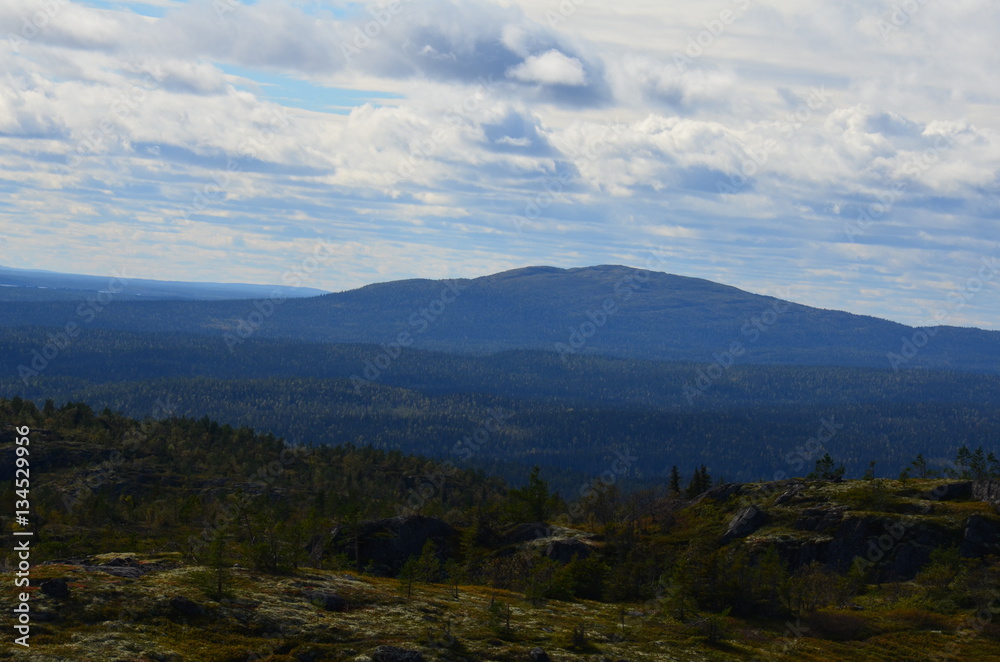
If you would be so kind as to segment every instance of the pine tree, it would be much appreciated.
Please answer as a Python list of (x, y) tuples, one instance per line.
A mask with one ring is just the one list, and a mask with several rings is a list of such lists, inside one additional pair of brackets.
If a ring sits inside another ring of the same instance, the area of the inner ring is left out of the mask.
[(208, 560), (213, 572), (215, 583), (215, 599), (221, 599), (226, 593), (226, 587), (229, 582), (229, 573), (226, 550), (227, 546), (225, 533), (220, 526), (216, 531), (209, 548), (208, 553)]
[(418, 572), (418, 562), (416, 557), (410, 557), (402, 566), (397, 577), (400, 582), (400, 589), (404, 592), (407, 599), (411, 598), (413, 584)]
[(675, 465), (671, 468), (669, 480), (669, 490), (672, 495), (680, 495), (681, 491), (680, 480), (680, 475), (677, 466)]
[(835, 467), (835, 463), (832, 457), (827, 452), (823, 457), (817, 460), (814, 471), (807, 476), (808, 479), (815, 480), (829, 480), (838, 482), (842, 479), (845, 469), (843, 464)]
[(427, 583), (435, 583), (440, 580), (441, 570), (441, 564), (437, 552), (437, 547), (433, 541), (427, 540), (424, 545), (420, 557), (416, 560), (415, 575), (415, 580)]
[(930, 476), (930, 472), (927, 461), (922, 454), (918, 454), (915, 459), (911, 461), (911, 465), (918, 478), (925, 479)]

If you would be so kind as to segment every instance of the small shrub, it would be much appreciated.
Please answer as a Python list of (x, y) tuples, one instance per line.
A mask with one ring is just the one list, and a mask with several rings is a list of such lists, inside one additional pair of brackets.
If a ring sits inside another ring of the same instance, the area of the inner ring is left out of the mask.
[(833, 611), (819, 611), (810, 615), (807, 620), (807, 624), (815, 635), (834, 641), (851, 641), (864, 639), (872, 634), (871, 629), (865, 618), (855, 614)]
[(897, 624), (906, 629), (925, 630), (942, 630), (948, 628), (948, 620), (939, 615), (921, 608), (905, 607), (895, 609), (888, 611), (885, 615), (887, 621)]

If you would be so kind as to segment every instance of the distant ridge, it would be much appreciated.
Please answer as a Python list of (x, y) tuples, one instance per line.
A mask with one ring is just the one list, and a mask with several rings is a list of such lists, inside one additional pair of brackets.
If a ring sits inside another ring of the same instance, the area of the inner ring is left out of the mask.
[(166, 281), (71, 274), (42, 270), (19, 269), (0, 266), (0, 301), (29, 301), (78, 300), (102, 292), (115, 294), (119, 299), (174, 299), (197, 300), (256, 299), (272, 297), (277, 290), (285, 297), (306, 297), (327, 294), (322, 290), (311, 288), (248, 284)]
[[(536, 265), (472, 279), (435, 280), (413, 279), (373, 284), (349, 291), (284, 301), (270, 309), (252, 328), (253, 336), (325, 343), (407, 343), (409, 347), (453, 353), (482, 354), (521, 349), (555, 351), (568, 360), (581, 354), (726, 365), (737, 363), (852, 366), (894, 369), (931, 368), (1000, 374), (1000, 332), (954, 327), (916, 328), (873, 317), (815, 308), (752, 293), (711, 281), (617, 265), (602, 265), (568, 269)], [(120, 301), (95, 318), (92, 327), (146, 332), (157, 331), (222, 335), (244, 329), (254, 307), (239, 301)], [(37, 303), (4, 304), (13, 313), (0, 320), (3, 325), (59, 326), (73, 313), (65, 306)]]

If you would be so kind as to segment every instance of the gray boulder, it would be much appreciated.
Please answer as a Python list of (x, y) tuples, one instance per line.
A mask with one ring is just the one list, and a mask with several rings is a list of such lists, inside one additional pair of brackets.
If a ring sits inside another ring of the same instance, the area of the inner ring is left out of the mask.
[(328, 611), (334, 611), (338, 612), (347, 610), (347, 603), (345, 599), (339, 595), (333, 592), (307, 589), (303, 591), (303, 595), (312, 603)]
[(727, 530), (723, 535), (720, 541), (724, 545), (737, 538), (743, 538), (753, 533), (769, 521), (769, 517), (766, 512), (754, 506), (748, 506), (738, 511), (734, 516), (730, 522)]
[(972, 487), (973, 497), (977, 500), (989, 502), (1000, 507), (1000, 480), (984, 480), (975, 482)]
[(533, 662), (550, 662), (550, 658), (546, 652), (540, 647), (535, 647), (529, 651), (529, 659)]
[(51, 597), (59, 599), (64, 599), (70, 597), (70, 589), (65, 579), (57, 578), (44, 581), (40, 584), (40, 588), (43, 593)]

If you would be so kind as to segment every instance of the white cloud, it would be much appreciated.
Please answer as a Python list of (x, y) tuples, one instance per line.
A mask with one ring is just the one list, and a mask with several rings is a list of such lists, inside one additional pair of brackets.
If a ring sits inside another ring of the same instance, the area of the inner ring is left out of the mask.
[(547, 85), (581, 86), (586, 84), (587, 78), (582, 64), (578, 59), (567, 56), (556, 50), (551, 50), (539, 55), (533, 55), (527, 58), (520, 64), (508, 70), (507, 76), (526, 83), (536, 83)]
[[(1000, 210), (1000, 51), (989, 48), (1000, 25), (1000, 6), (981, 0), (922, 7), (886, 39), (876, 29), (898, 3), (853, 1), (813, 7), (777, 0), (753, 2), (710, 40), (702, 35), (724, 9), (693, 0), (586, 3), (553, 27), (545, 3), (432, 0), (406, 4), (383, 26), (358, 4), (338, 14), (274, 0), (241, 5), (219, 17), (211, 0), (167, 6), (162, 19), (68, 2), (30, 36), (0, 42), (5, 75), (0, 80), (0, 220), (9, 254), (38, 267), (107, 273), (95, 267), (132, 255), (149, 276), (274, 281), (284, 260), (317, 235), (331, 235), (346, 248), (338, 271), (319, 275), (316, 285), (333, 289), (397, 277), (476, 274), (528, 263), (567, 266), (612, 262), (652, 245), (670, 249), (672, 270), (762, 290), (775, 282), (793, 282), (804, 301), (829, 308), (847, 307), (915, 322), (918, 299), (933, 300), (989, 247)], [(27, 0), (0, 3), (0, 21), (17, 31), (39, 6)], [(887, 207), (850, 237), (844, 230), (877, 204)], [(357, 53), (345, 54), (367, 25), (373, 36)], [(700, 38), (704, 45), (696, 57), (676, 58)], [(989, 317), (986, 292), (977, 319)]]

